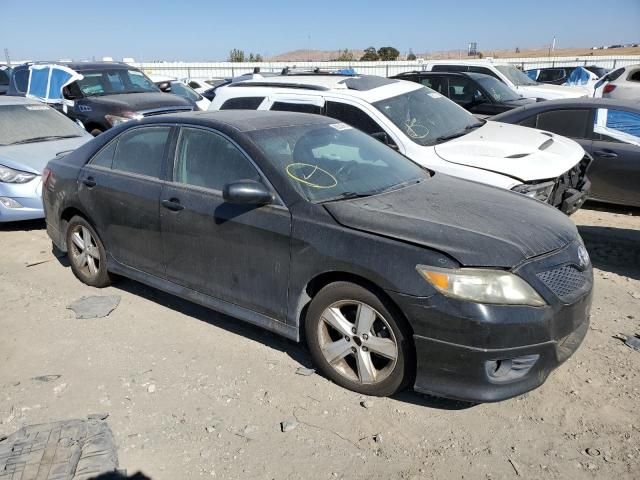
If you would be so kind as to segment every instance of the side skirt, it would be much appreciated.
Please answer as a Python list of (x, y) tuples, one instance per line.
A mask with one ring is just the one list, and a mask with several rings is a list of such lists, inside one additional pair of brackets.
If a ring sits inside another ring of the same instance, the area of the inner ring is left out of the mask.
[(108, 265), (108, 271), (131, 279), (165, 292), (182, 298), (203, 306), (281, 335), (296, 342), (300, 342), (299, 329), (257, 312), (234, 304), (196, 291), (169, 281), (123, 265), (116, 261), (109, 254)]

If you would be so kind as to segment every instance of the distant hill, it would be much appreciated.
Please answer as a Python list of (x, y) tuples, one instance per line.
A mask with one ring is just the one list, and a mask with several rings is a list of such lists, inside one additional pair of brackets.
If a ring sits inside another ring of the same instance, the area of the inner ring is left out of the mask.
[[(274, 56), (267, 59), (269, 61), (279, 62), (328, 61), (334, 60), (340, 56), (341, 51), (309, 50), (299, 49)], [(608, 56), (631, 55), (640, 55), (640, 47), (593, 50), (589, 48), (574, 48), (556, 49), (553, 55), (554, 57), (565, 56)], [(480, 50), (484, 57), (504, 58), (519, 57), (544, 57), (549, 55), (548, 47), (542, 48), (520, 49), (519, 54), (513, 49)], [(420, 53), (415, 53), (418, 58), (433, 59), (467, 58), (467, 50), (451, 50), (447, 51), (436, 51)], [(358, 49), (350, 50), (354, 56), (354, 60), (359, 60), (365, 51)], [(405, 60), (403, 53), (398, 60)]]

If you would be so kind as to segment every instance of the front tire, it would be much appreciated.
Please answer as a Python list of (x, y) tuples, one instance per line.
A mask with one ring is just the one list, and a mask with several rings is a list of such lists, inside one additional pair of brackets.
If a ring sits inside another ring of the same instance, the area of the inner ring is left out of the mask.
[(66, 240), (67, 246), (68, 256), (72, 270), (75, 276), (84, 283), (91, 286), (101, 288), (111, 285), (111, 278), (107, 270), (106, 253), (103, 244), (94, 229), (83, 217), (75, 216), (68, 223)]
[(411, 336), (404, 320), (395, 307), (365, 288), (349, 282), (336, 282), (325, 287), (312, 299), (305, 320), (306, 341), (315, 364), (324, 375), (340, 386), (359, 393), (375, 396), (390, 396), (404, 388), (410, 379), (414, 363)]

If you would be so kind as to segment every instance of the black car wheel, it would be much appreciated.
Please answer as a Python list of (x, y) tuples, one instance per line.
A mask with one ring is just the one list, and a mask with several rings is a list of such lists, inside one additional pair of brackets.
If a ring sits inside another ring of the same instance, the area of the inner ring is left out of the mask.
[(403, 388), (410, 379), (410, 370), (413, 366), (413, 349), (410, 335), (401, 316), (371, 291), (349, 282), (336, 282), (325, 287), (315, 296), (310, 305), (305, 319), (306, 339), (314, 362), (326, 377), (345, 388), (364, 394), (378, 396), (389, 396)]
[(102, 133), (104, 131), (98, 128), (95, 128), (91, 130), (90, 133), (92, 136), (96, 137)]
[(72, 270), (76, 277), (84, 283), (88, 285), (100, 288), (111, 285), (111, 278), (107, 270), (106, 261), (106, 255), (104, 247), (93, 227), (82, 217), (76, 216), (71, 219), (68, 225), (66, 238), (68, 254)]

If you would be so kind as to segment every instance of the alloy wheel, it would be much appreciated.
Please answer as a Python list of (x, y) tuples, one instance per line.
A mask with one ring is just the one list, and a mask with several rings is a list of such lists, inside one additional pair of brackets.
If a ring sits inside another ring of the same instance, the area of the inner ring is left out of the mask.
[(365, 303), (353, 300), (345, 300), (334, 303), (324, 310), (321, 320), (318, 324), (318, 337), (322, 353), (327, 362), (342, 376), (354, 382), (362, 384), (376, 384), (381, 382), (389, 376), (395, 367), (398, 357), (398, 348), (397, 341), (387, 320), (377, 311)]
[(100, 252), (96, 242), (90, 231), (85, 226), (77, 225), (72, 232), (71, 236), (72, 244), (70, 247), (71, 253), (71, 258), (77, 268), (89, 277), (96, 277), (99, 273), (101, 265), (100, 262)]

